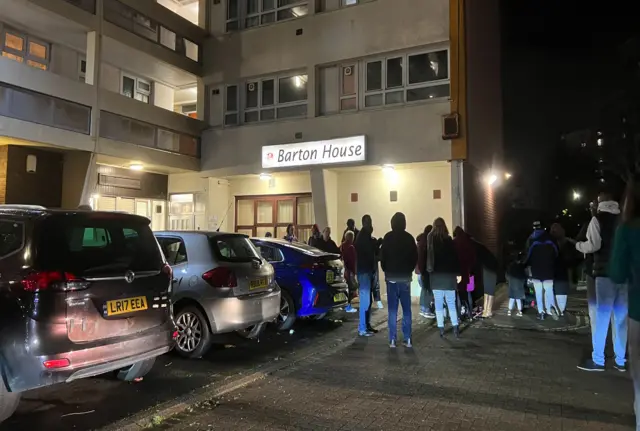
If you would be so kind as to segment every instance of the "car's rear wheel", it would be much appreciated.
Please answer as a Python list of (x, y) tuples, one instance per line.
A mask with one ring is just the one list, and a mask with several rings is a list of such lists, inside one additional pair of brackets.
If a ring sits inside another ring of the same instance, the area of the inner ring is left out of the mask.
[(186, 306), (176, 311), (175, 319), (178, 330), (178, 335), (175, 349), (178, 354), (187, 358), (199, 358), (207, 352), (210, 347), (211, 341), (211, 333), (209, 329), (208, 321), (201, 311), (196, 306)]
[(281, 290), (281, 295), (280, 312), (276, 319), (276, 323), (278, 331), (283, 331), (290, 330), (293, 326), (296, 320), (296, 306), (294, 301), (290, 294), (284, 290)]
[(20, 400), (20, 394), (18, 393), (9, 392), (6, 388), (4, 383), (0, 379), (0, 423), (7, 419), (13, 415), (17, 408)]
[(130, 382), (143, 377), (152, 369), (155, 363), (156, 357), (149, 359), (137, 362), (133, 364), (129, 367), (116, 371), (116, 376), (119, 380), (126, 381)]

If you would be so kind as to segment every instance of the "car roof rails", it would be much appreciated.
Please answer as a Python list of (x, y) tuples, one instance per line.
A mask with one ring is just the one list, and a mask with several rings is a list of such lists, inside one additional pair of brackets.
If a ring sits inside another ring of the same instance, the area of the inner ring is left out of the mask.
[(43, 206), (38, 205), (34, 205), (12, 204), (0, 204), (0, 209), (6, 209), (27, 210), (46, 210), (47, 208)]

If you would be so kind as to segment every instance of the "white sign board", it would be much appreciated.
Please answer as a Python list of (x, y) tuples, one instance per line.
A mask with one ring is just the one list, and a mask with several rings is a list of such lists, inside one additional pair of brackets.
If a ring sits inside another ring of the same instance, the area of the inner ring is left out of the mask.
[(282, 168), (313, 165), (324, 165), (357, 162), (361, 162), (366, 161), (365, 136), (359, 136), (344, 138), (323, 141), (307, 142), (280, 145), (262, 146), (262, 168)]

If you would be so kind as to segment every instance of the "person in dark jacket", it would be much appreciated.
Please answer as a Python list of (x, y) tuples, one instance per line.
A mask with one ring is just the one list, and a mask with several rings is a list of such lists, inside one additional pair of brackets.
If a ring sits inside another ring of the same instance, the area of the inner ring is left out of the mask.
[(380, 253), (382, 241), (382, 238), (374, 239), (375, 247), (376, 251), (375, 258), (375, 264), (374, 277), (372, 291), (373, 300), (376, 304), (378, 309), (384, 309), (384, 306), (381, 300), (380, 285), (379, 267), (380, 259)]
[(527, 276), (526, 275), (526, 269), (524, 263), (519, 260), (516, 260), (509, 265), (506, 272), (509, 291), (509, 299), (507, 315), (511, 316), (514, 305), (517, 305), (517, 317), (522, 317), (522, 301), (525, 297), (525, 285)]
[(378, 332), (370, 325), (370, 318), (372, 298), (372, 290), (374, 279), (374, 273), (377, 267), (376, 258), (376, 242), (372, 235), (373, 231), (372, 220), (368, 214), (362, 217), (363, 226), (355, 240), (355, 246), (357, 257), (357, 277), (359, 285), (360, 311), (360, 320), (358, 332), (360, 336), (370, 336)]
[(424, 232), (417, 237), (418, 257), (418, 261), (415, 271), (419, 278), (419, 283), (421, 288), (420, 303), (420, 315), (428, 319), (434, 319), (436, 316), (432, 309), (433, 299), (433, 294), (430, 285), (430, 280), (428, 272), (426, 270), (427, 237), (433, 228), (432, 224), (425, 227)]
[(434, 295), (436, 320), (440, 332), (440, 336), (444, 338), (444, 302), (446, 301), (455, 336), (459, 337), (459, 325), (456, 307), (456, 298), (457, 278), (460, 273), (458, 257), (453, 241), (450, 235), (445, 222), (442, 218), (437, 218), (433, 224), (433, 230), (428, 234), (427, 241), (427, 260), (426, 269), (430, 276), (431, 286)]
[(475, 275), (476, 283), (478, 279), (482, 280), (484, 302), (482, 318), (491, 318), (493, 315), (493, 307), (498, 276), (499, 266), (499, 262), (495, 255), (483, 244), (473, 239), (476, 252), (476, 264), (472, 273)]
[(530, 246), (527, 253), (526, 264), (530, 267), (531, 275), (536, 295), (536, 300), (539, 320), (544, 320), (545, 316), (545, 302), (546, 304), (546, 313), (557, 318), (555, 311), (555, 298), (553, 290), (553, 283), (555, 272), (555, 264), (558, 253), (557, 247), (551, 236), (542, 227), (540, 222), (534, 222), (534, 231), (530, 238), (529, 242)]
[(591, 358), (579, 364), (578, 368), (585, 371), (605, 371), (605, 358), (604, 353), (608, 330), (612, 314), (614, 319), (615, 331), (613, 343), (615, 356), (615, 367), (622, 371), (626, 369), (627, 322), (628, 306), (628, 290), (625, 284), (617, 284), (609, 277), (608, 269), (615, 232), (619, 222), (620, 212), (619, 206), (609, 193), (604, 192), (599, 195), (598, 212), (590, 221), (587, 231), (587, 240), (583, 242), (577, 242), (575, 246), (578, 251), (587, 254), (593, 254), (593, 274), (595, 278), (596, 308), (595, 316), (596, 321), (592, 336), (593, 353)]
[(318, 243), (321, 238), (321, 233), (317, 224), (313, 224), (311, 231), (311, 235), (309, 239), (308, 240), (308, 245), (313, 247), (318, 248)]
[(331, 237), (331, 227), (325, 227), (320, 238), (317, 239), (315, 247), (327, 253), (331, 253), (340, 254), (340, 250), (336, 243), (335, 243)]
[(559, 315), (563, 316), (566, 309), (567, 301), (570, 288), (570, 271), (577, 261), (577, 253), (573, 245), (567, 240), (564, 229), (559, 223), (554, 223), (550, 229), (550, 234), (555, 241), (558, 247), (558, 256), (555, 267), (554, 284), (554, 293), (556, 297), (557, 310)]
[(351, 302), (354, 297), (357, 290), (357, 280), (356, 276), (357, 270), (357, 254), (353, 244), (355, 235), (352, 231), (347, 231), (345, 234), (345, 240), (341, 245), (340, 250), (345, 270), (345, 278), (347, 282), (349, 293), (349, 302), (345, 310), (348, 313), (356, 313), (358, 310), (352, 306)]
[[(469, 318), (473, 318), (473, 304), (472, 293), (476, 283), (471, 284), (471, 279), (473, 270), (476, 266), (477, 256), (476, 246), (475, 242), (470, 235), (463, 230), (459, 225), (454, 229), (453, 240), (455, 249), (458, 256), (458, 261), (460, 266), (461, 278), (457, 287), (457, 294), (459, 317), (461, 318), (466, 314)], [(466, 303), (466, 307), (462, 306)]]
[(405, 347), (412, 347), (411, 337), (412, 327), (411, 299), (410, 286), (414, 269), (417, 262), (417, 249), (414, 237), (406, 231), (406, 219), (404, 213), (398, 212), (391, 218), (391, 231), (384, 236), (381, 251), (381, 266), (385, 276), (387, 286), (388, 308), (388, 320), (390, 347), (395, 349), (397, 334), (397, 319), (398, 303), (400, 302), (403, 311), (402, 328)]
[(353, 219), (348, 219), (347, 222), (347, 228), (344, 230), (343, 235), (341, 242), (344, 242), (345, 238), (346, 232), (351, 231), (354, 233), (354, 237), (357, 238), (359, 231), (355, 226), (355, 220)]

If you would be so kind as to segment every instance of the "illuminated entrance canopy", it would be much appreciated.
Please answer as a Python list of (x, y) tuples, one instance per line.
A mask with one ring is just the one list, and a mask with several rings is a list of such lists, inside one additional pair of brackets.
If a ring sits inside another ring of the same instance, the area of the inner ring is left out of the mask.
[(365, 135), (321, 141), (295, 143), (291, 144), (264, 146), (262, 148), (262, 168), (281, 168), (311, 165), (324, 165), (357, 162), (362, 162), (366, 161)]

